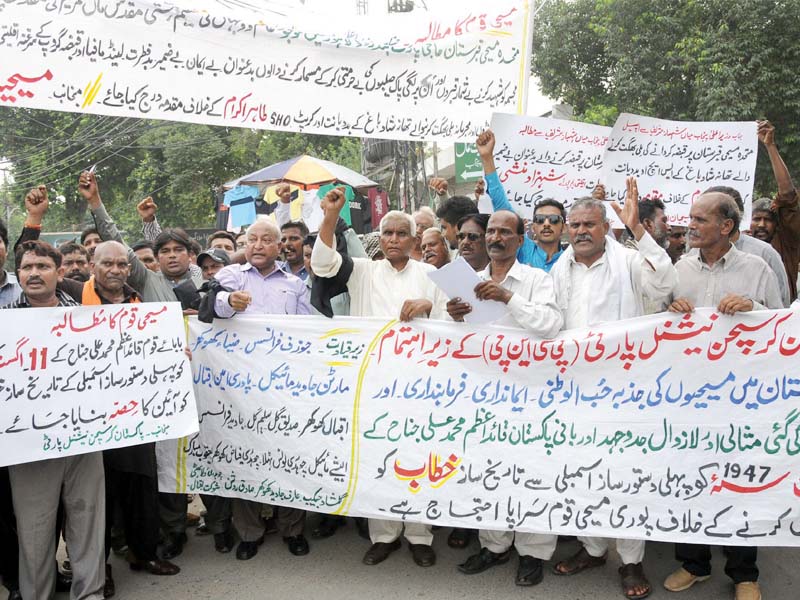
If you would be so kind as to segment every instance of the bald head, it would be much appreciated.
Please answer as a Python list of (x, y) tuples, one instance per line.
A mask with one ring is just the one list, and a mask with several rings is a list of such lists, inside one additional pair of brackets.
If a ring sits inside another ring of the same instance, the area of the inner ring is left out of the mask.
[(100, 294), (109, 302), (116, 303), (123, 301), (123, 291), (130, 269), (127, 250), (125, 246), (115, 241), (107, 241), (96, 245), (92, 261), (92, 267), (96, 287)]
[(105, 255), (112, 258), (115, 260), (121, 257), (127, 258), (127, 250), (124, 245), (116, 241), (107, 241), (99, 244), (95, 247), (94, 256), (92, 262), (94, 264), (100, 262)]

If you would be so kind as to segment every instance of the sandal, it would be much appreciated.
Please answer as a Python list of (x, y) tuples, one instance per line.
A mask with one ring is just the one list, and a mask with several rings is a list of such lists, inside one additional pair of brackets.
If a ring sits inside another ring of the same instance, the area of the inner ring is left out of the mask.
[(606, 554), (600, 557), (596, 557), (589, 555), (585, 548), (582, 547), (578, 552), (569, 558), (558, 563), (552, 569), (553, 573), (560, 576), (569, 576), (577, 574), (586, 569), (602, 566), (606, 563)]
[[(630, 600), (640, 600), (649, 596), (652, 591), (651, 586), (644, 573), (642, 563), (631, 564), (626, 564), (619, 568), (624, 596)], [(634, 591), (636, 587), (646, 589), (645, 593), (637, 594)]]
[(462, 528), (453, 528), (447, 539), (447, 545), (452, 548), (462, 549), (467, 547), (470, 541), (471, 534), (471, 530)]

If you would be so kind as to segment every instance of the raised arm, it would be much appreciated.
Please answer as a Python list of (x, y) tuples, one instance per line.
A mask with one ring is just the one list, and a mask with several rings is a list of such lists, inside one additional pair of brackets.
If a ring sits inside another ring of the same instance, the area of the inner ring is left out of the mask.
[(311, 263), (312, 270), (318, 277), (327, 278), (333, 277), (338, 273), (342, 263), (342, 258), (336, 249), (335, 229), (340, 211), (345, 201), (344, 188), (335, 188), (327, 193), (321, 201), (321, 207), (324, 213), (323, 219), (320, 225), (318, 237), (312, 252)]
[(24, 201), (26, 210), (26, 219), (22, 231), (13, 248), (15, 252), (18, 246), (25, 242), (39, 239), (41, 231), (41, 224), (49, 206), (47, 189), (45, 185), (41, 185), (30, 190), (26, 196)]

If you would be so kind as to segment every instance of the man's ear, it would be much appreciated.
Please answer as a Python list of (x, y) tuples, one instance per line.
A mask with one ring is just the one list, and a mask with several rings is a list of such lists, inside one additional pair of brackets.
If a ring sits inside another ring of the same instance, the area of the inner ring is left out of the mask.
[(610, 224), (607, 220), (604, 224), (604, 235), (608, 235), (610, 228)]
[(65, 273), (65, 269), (63, 266), (59, 266), (57, 270), (58, 281), (59, 283), (63, 281)]

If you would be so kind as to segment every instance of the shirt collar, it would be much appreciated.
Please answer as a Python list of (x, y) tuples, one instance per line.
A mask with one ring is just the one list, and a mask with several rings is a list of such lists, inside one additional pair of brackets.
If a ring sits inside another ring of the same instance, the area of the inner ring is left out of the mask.
[(17, 279), (15, 275), (7, 271), (2, 271), (2, 273), (5, 273), (5, 278), (4, 282), (0, 286), (0, 290), (10, 286), (13, 286), (17, 284)]
[[(516, 259), (514, 263), (507, 273), (501, 285), (509, 278), (513, 279), (517, 281), (522, 281), (524, 277), (523, 269), (521, 263)], [(491, 261), (484, 270), (479, 273), (479, 277), (484, 280), (491, 280)]]
[(701, 268), (711, 269), (715, 267), (719, 264), (723, 270), (733, 265), (741, 254), (741, 251), (737, 249), (734, 243), (731, 243), (729, 250), (715, 262), (713, 266), (710, 266), (704, 261), (700, 250), (697, 250), (696, 259)]
[(276, 276), (285, 276), (290, 275), (286, 271), (281, 268), (280, 261), (275, 261), (274, 267), (272, 271), (266, 275), (261, 275), (257, 268), (256, 268), (248, 262), (247, 262), (240, 266), (242, 272), (248, 271), (252, 271), (260, 277), (266, 279), (270, 277)]

